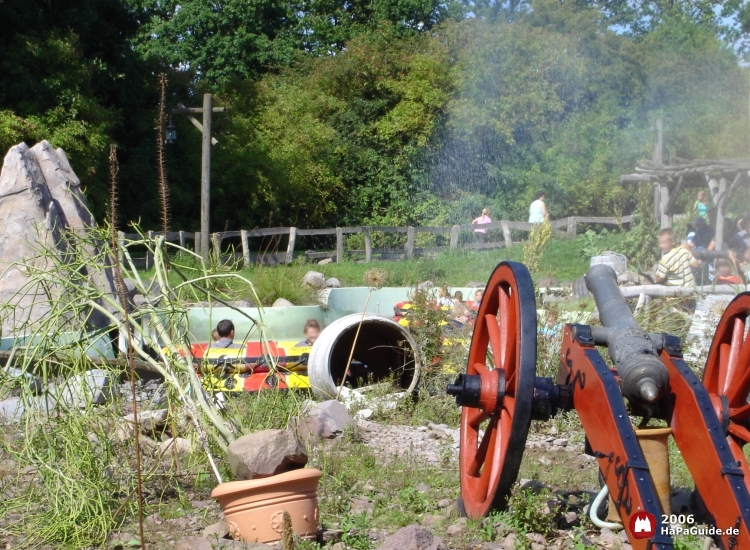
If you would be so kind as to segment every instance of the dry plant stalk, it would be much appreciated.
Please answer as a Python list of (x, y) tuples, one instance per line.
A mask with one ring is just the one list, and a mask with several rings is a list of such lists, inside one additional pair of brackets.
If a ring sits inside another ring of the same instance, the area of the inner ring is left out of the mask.
[[(120, 301), (123, 311), (124, 326), (127, 336), (127, 358), (131, 389), (132, 406), (134, 415), (133, 428), (135, 451), (137, 486), (139, 539), (142, 550), (145, 550), (143, 515), (143, 486), (141, 456), (136, 376), (134, 362), (133, 330), (129, 321), (128, 303), (126, 295), (126, 291), (119, 261), (114, 261), (115, 280)], [(111, 144), (109, 157), (110, 171), (110, 202), (109, 206), (110, 224), (110, 245), (113, 251), (118, 251), (118, 241), (116, 231), (117, 211), (116, 207), (117, 201), (117, 174), (119, 169), (116, 145)]]
[(534, 225), (530, 231), (528, 240), (524, 242), (523, 246), (524, 258), (524, 263), (532, 274), (537, 272), (539, 268), (540, 262), (552, 233), (550, 221), (546, 221)]
[(169, 193), (168, 182), (166, 172), (164, 148), (165, 139), (165, 129), (167, 117), (165, 111), (167, 76), (163, 73), (159, 75), (160, 95), (160, 101), (156, 128), (157, 132), (157, 155), (158, 183), (162, 221), (164, 236), (166, 237), (168, 231), (169, 217)]

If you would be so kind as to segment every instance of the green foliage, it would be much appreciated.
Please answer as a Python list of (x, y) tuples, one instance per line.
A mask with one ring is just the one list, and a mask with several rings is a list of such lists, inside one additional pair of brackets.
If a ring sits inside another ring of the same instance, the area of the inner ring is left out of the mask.
[(594, 256), (596, 256), (607, 250), (606, 245), (607, 238), (609, 235), (609, 231), (605, 228), (599, 233), (589, 229), (584, 234), (582, 237), (583, 243), (583, 247), (581, 251), (582, 257), (585, 259), (589, 259)]
[(658, 249), (656, 245), (656, 237), (660, 227), (654, 219), (652, 206), (649, 202), (649, 189), (644, 187), (639, 193), (638, 205), (634, 213), (629, 228), (622, 241), (619, 251), (628, 257), (629, 265), (646, 270), (650, 270), (659, 258)]
[(523, 244), (523, 260), (532, 275), (537, 272), (543, 255), (551, 237), (551, 225), (548, 221), (534, 225), (529, 233), (529, 237)]
[(550, 514), (547, 508), (547, 504), (551, 496), (547, 489), (537, 493), (528, 489), (515, 492), (511, 497), (507, 514), (509, 524), (517, 529), (522, 533), (538, 533), (545, 535), (555, 532), (557, 527), (554, 514)]

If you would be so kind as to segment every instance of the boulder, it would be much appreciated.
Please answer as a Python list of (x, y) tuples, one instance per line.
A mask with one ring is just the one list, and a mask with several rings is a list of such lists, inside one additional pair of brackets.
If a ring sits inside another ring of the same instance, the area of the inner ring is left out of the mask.
[(339, 288), (342, 286), (338, 278), (333, 277), (333, 278), (326, 279), (326, 287), (329, 288)]
[(301, 441), (305, 442), (312, 438), (331, 439), (342, 433), (350, 424), (352, 420), (346, 407), (337, 400), (327, 400), (313, 405), (305, 410), (302, 416), (292, 419), (289, 426), (297, 435)]
[(272, 307), (294, 307), (293, 303), (283, 298), (277, 298), (272, 305)]
[(313, 288), (321, 289), (326, 287), (326, 281), (324, 276), (322, 273), (314, 271), (308, 271), (304, 276), (302, 280), (303, 284)]
[(425, 527), (417, 525), (410, 525), (400, 529), (383, 540), (380, 550), (447, 550), (447, 547), (441, 538), (435, 537), (431, 531)]
[(0, 370), (0, 380), (5, 376), (15, 379), (13, 384), (21, 384), (27, 386), (31, 393), (35, 395), (41, 394), (44, 388), (42, 380), (33, 374), (23, 369), (13, 368), (6, 368)]
[(240, 308), (252, 308), (256, 307), (253, 301), (247, 300), (241, 299), (243, 300), (238, 300), (231, 302), (230, 302), (233, 307)]
[(427, 280), (423, 282), (418, 284), (416, 288), (418, 289), (416, 290), (428, 290), (435, 286), (434, 282), (430, 280)]
[(187, 456), (191, 454), (192, 450), (192, 444), (190, 440), (178, 437), (176, 438), (167, 438), (159, 444), (159, 452), (163, 455), (171, 455), (175, 453), (179, 456)]
[(203, 538), (217, 538), (221, 539), (226, 538), (229, 534), (229, 528), (227, 523), (225, 519), (222, 519), (217, 522), (207, 526), (204, 530), (202, 534)]
[(558, 282), (555, 278), (551, 277), (545, 277), (539, 279), (536, 284), (537, 288), (549, 288), (558, 286)]
[(240, 437), (229, 445), (227, 452), (227, 457), (230, 468), (238, 480), (246, 480), (267, 477), (304, 467), (307, 462), (307, 455), (292, 431), (275, 429), (256, 432)]
[(332, 263), (332, 258), (323, 258), (325, 259), (321, 259), (318, 263), (318, 265), (326, 265)]
[(113, 373), (100, 369), (94, 369), (67, 379), (50, 391), (61, 402), (69, 407), (86, 407), (89, 403), (98, 405), (102, 405), (113, 399), (118, 387), (117, 380)]
[[(138, 422), (140, 431), (146, 433), (150, 433), (164, 427), (165, 426), (170, 412), (166, 409), (159, 409), (157, 410), (149, 410), (138, 412)], [(128, 414), (123, 417), (125, 421), (132, 424), (135, 423), (135, 414)]]

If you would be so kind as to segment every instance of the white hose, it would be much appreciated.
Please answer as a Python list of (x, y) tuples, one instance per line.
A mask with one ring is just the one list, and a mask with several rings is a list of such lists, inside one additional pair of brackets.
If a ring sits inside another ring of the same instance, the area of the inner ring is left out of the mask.
[(622, 529), (623, 527), (622, 523), (612, 522), (607, 522), (600, 519), (597, 514), (597, 511), (602, 502), (608, 497), (609, 493), (607, 485), (605, 484), (590, 506), (589, 512), (589, 516), (592, 522), (599, 528), (606, 528), (614, 531)]

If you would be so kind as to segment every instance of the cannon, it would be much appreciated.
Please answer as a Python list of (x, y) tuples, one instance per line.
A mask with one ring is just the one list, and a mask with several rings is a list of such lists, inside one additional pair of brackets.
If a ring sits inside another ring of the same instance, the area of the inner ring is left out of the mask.
[[(666, 422), (714, 526), (726, 533), (713, 537), (725, 549), (750, 549), (750, 470), (742, 447), (750, 440), (750, 340), (746, 336), (750, 304), (750, 293), (739, 294), (730, 304), (718, 324), (701, 381), (682, 359), (680, 338), (667, 334), (649, 334), (640, 328), (617, 286), (615, 273), (609, 266), (593, 266), (586, 275), (586, 284), (594, 296), (603, 327), (574, 324), (564, 326), (557, 379), (536, 376), (537, 323), (535, 293), (530, 275), (523, 263), (501, 262), (490, 276), (478, 314), (468, 354), (467, 370), (446, 388), (461, 408), (459, 469), (461, 489), (460, 503), (467, 516), (475, 519), (506, 506), (520, 468), (531, 420), (548, 420), (560, 411), (576, 410), (584, 429), (586, 453), (596, 458), (600, 476), (610, 495), (610, 513), (615, 512), (625, 527), (631, 544), (636, 550), (673, 548), (673, 543), (649, 464), (638, 440), (631, 416), (643, 417), (642, 426), (654, 419)], [(626, 528), (645, 514), (655, 519), (654, 535), (646, 540)], [(611, 363), (607, 364), (598, 347), (606, 347)]]

